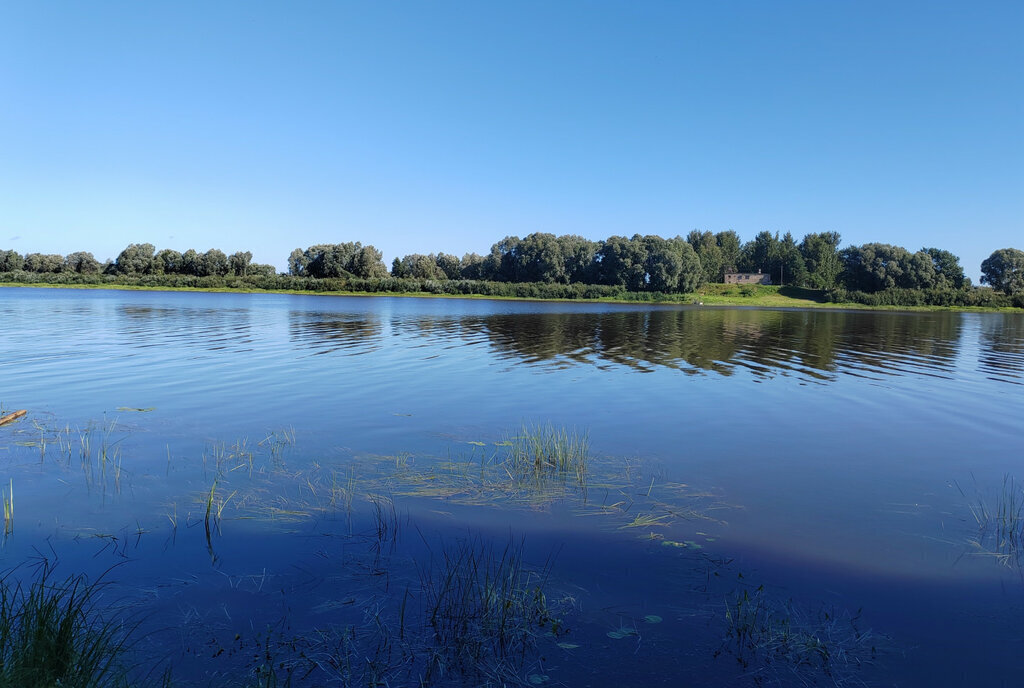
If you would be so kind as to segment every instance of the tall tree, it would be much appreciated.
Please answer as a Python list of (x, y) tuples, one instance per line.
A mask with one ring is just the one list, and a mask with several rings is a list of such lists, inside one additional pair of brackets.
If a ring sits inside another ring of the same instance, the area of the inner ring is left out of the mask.
[(836, 286), (842, 267), (842, 263), (839, 253), (840, 236), (838, 232), (807, 233), (800, 244), (800, 252), (804, 259), (808, 275), (807, 279), (810, 286), (817, 289), (831, 289)]
[(1010, 294), (1024, 293), (1024, 251), (1012, 248), (1006, 248), (995, 251), (981, 263), (981, 283), (991, 285), (994, 289)]
[(725, 271), (737, 271), (740, 262), (741, 248), (741, 242), (737, 233), (731, 229), (726, 231), (720, 232), (715, 235), (716, 242), (720, 249), (721, 253), (723, 277)]
[(180, 274), (183, 270), (183, 255), (177, 251), (169, 249), (163, 249), (156, 254), (155, 259), (155, 268), (156, 272), (166, 274)]
[(64, 257), (57, 254), (52, 254), (30, 253), (25, 256), (24, 265), (24, 270), (29, 272), (42, 273), (55, 273), (60, 272), (64, 264)]
[[(778, 284), (787, 285), (804, 286), (807, 282), (807, 269), (802, 255), (791, 233), (787, 232), (776, 246), (776, 257), (773, 262), (777, 267)], [(773, 282), (776, 276), (773, 274)]]
[(0, 272), (10, 272), (24, 269), (24, 257), (13, 250), (0, 250)]
[(155, 266), (155, 247), (147, 242), (142, 244), (131, 244), (122, 251), (115, 260), (114, 269), (117, 274), (135, 276), (153, 274)]
[(723, 282), (724, 273), (723, 269), (724, 261), (722, 249), (719, 245), (714, 234), (709, 231), (692, 230), (687, 236), (686, 240), (696, 253), (700, 261), (702, 268), (703, 282)]
[(226, 276), (230, 269), (230, 264), (227, 255), (222, 251), (218, 249), (210, 249), (201, 256), (199, 262), (199, 272), (200, 276)]
[(753, 240), (743, 245), (740, 256), (739, 269), (744, 272), (762, 272), (771, 276), (779, 255), (778, 242), (778, 236), (766, 231), (762, 231), (757, 234)]
[(229, 269), (230, 273), (236, 276), (243, 276), (247, 275), (252, 259), (252, 253), (247, 251), (245, 252), (237, 252), (232, 254), (228, 257)]
[(101, 269), (101, 264), (95, 258), (91, 252), (74, 252), (65, 257), (63, 267), (64, 271), (73, 272), (81, 274), (98, 274)]
[(964, 286), (966, 279), (958, 257), (948, 251), (936, 248), (922, 248), (921, 251), (925, 253), (931, 258), (933, 269), (935, 273), (935, 286), (942, 288), (960, 289)]

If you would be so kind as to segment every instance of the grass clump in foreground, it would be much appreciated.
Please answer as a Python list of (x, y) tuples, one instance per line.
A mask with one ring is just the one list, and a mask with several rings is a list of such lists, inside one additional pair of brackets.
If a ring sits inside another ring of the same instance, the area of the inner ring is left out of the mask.
[(95, 608), (103, 583), (91, 582), (83, 575), (71, 576), (63, 580), (55, 580), (53, 563), (43, 560), (30, 584), (14, 580), (13, 572), (8, 572), (0, 581), (0, 686), (15, 688), (70, 686), (77, 688), (104, 688), (129, 685), (124, 660), (130, 630), (118, 622), (104, 620)]
[[(1024, 550), (1024, 490), (1011, 475), (1004, 475), (1001, 490), (992, 501), (980, 493), (968, 507), (978, 526), (977, 535), (969, 543), (984, 554), (995, 557), (1000, 563), (1009, 566), (1020, 566)], [(962, 495), (966, 496), (958, 486)]]
[(744, 589), (726, 603), (725, 619), (727, 626), (723, 645), (714, 655), (732, 655), (757, 685), (793, 682), (794, 677), (801, 685), (863, 685), (857, 678), (858, 670), (875, 660), (878, 652), (875, 635), (858, 627), (859, 614), (840, 613), (823, 609), (816, 614), (803, 613), (791, 603), (779, 604), (769, 599), (763, 585), (753, 590)]
[(545, 592), (550, 568), (534, 571), (524, 567), (522, 543), (510, 542), (500, 552), (476, 537), (444, 549), (439, 558), (433, 558), (421, 574), (425, 620), (432, 637), (430, 659), (422, 680), (426, 683), (450, 673), (482, 672), (494, 676), (512, 678), (534, 647), (539, 636), (548, 633), (556, 635), (562, 630), (560, 621), (549, 606)]

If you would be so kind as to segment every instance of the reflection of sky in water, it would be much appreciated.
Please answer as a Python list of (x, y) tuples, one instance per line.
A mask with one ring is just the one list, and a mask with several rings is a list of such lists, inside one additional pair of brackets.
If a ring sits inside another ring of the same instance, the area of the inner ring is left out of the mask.
[[(685, 482), (730, 506), (716, 516), (727, 523), (678, 523), (679, 538), (698, 530), (715, 536), (721, 554), (828, 595), (885, 595), (884, 584), (912, 595), (913, 586), (932, 586), (961, 596), (948, 613), (967, 614), (962, 605), (994, 610), (1006, 604), (974, 588), (993, 589), (1008, 573), (959, 546), (972, 532), (963, 494), (989, 493), (1005, 473), (1020, 473), (1021, 382), (1024, 377), (1024, 316), (1013, 314), (888, 313), (674, 308), (442, 300), (0, 289), (0, 402), (6, 407), (29, 408), (36, 419), (79, 426), (114, 421), (124, 430), (111, 435), (134, 464), (124, 468), (131, 493), (74, 490), (77, 473), (68, 466), (56, 492), (30, 492), (31, 477), (19, 479), (19, 510), (41, 514), (58, 493), (65, 507), (90, 513), (88, 521), (120, 533), (124, 509), (156, 508), (162, 521), (173, 491), (182, 522), (198, 508), (179, 496), (199, 494), (209, 482), (204, 467), (216, 442), (257, 444), (272, 429), (293, 428), (298, 441), (291, 461), (336, 466), (363, 455), (407, 453), (422, 462), (470, 452), (481, 441), (488, 447), (525, 421), (588, 428), (593, 448), (605, 456), (642, 462), (654, 482)], [(592, 521), (555, 511), (518, 517), (517, 528), (567, 544), (566, 574), (612, 588), (628, 584), (616, 572), (605, 580), (582, 565), (595, 534)], [(427, 503), (416, 510), (439, 527), (507, 528), (506, 513)], [(237, 526), (238, 546), (225, 544), (225, 560), (247, 561), (245, 539), (261, 537), (257, 522)], [(638, 533), (598, 536), (598, 546), (631, 557)], [(7, 449), (29, 473), (34, 448)], [(54, 530), (66, 537), (78, 524), (58, 514)], [(964, 626), (980, 637), (985, 621), (976, 614)], [(299, 558), (315, 555), (316, 546), (292, 543)], [(928, 601), (902, 602), (923, 615)], [(181, 538), (194, 541), (197, 530), (181, 528)], [(591, 492), (593, 500), (622, 499)], [(147, 414), (118, 408), (156, 408)]]

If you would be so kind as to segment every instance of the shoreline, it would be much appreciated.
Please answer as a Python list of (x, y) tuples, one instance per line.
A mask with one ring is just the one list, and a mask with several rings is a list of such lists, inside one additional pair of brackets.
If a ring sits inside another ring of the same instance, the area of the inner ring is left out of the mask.
[(794, 309), (801, 310), (898, 312), (1024, 313), (1021, 309), (1013, 307), (955, 306), (874, 306), (850, 302), (825, 302), (782, 295), (777, 292), (752, 296), (737, 296), (698, 292), (678, 295), (679, 298), (665, 298), (646, 300), (622, 299), (610, 297), (567, 299), (485, 295), (481, 294), (441, 294), (425, 292), (377, 292), (336, 290), (324, 291), (285, 289), (264, 289), (252, 287), (190, 287), (95, 284), (21, 283), (0, 282), (0, 288), (82, 289), (87, 290), (262, 294), (358, 297), (386, 297), (569, 303), (634, 305), (639, 307), (662, 306), (679, 306), (720, 308)]

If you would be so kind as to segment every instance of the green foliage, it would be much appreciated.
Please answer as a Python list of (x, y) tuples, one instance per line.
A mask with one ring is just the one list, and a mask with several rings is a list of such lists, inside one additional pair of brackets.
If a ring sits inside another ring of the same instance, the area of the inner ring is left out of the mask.
[(981, 283), (990, 285), (995, 289), (1010, 295), (1024, 293), (1024, 251), (1012, 248), (1006, 248), (995, 251), (981, 263)]
[(340, 278), (352, 276), (371, 279), (388, 277), (387, 270), (382, 261), (382, 254), (373, 246), (364, 246), (359, 242), (347, 242), (338, 244), (323, 244), (311, 246), (304, 251), (297, 249), (293, 250), (289, 258), (289, 273), (294, 276), (321, 278)]
[(425, 680), (429, 683), (434, 675), (478, 670), (482, 665), (520, 656), (535, 645), (537, 637), (548, 631), (557, 633), (561, 624), (549, 608), (545, 594), (548, 569), (531, 571), (524, 564), (522, 543), (511, 542), (499, 553), (480, 539), (471, 539), (445, 549), (439, 559), (432, 558), (429, 566), (421, 571), (421, 586), (424, 591), (426, 619), (433, 634), (433, 653)]
[(838, 247), (840, 242), (840, 236), (838, 232), (807, 233), (800, 245), (800, 252), (804, 260), (807, 273), (807, 284), (813, 288), (826, 290), (835, 288), (842, 269), (842, 262), (840, 258)]
[(120, 253), (114, 263), (113, 269), (116, 274), (129, 276), (150, 275), (156, 271), (155, 248), (152, 244), (145, 243), (143, 244), (131, 244)]
[(64, 260), (62, 256), (54, 254), (48, 254), (32, 253), (25, 256), (23, 269), (29, 272), (40, 273), (57, 273), (61, 271), (64, 265)]
[[(936, 262), (932, 255), (924, 251), (912, 254), (903, 247), (875, 243), (849, 247), (841, 252), (844, 266), (844, 278), (847, 289), (872, 292), (896, 288), (918, 290), (941, 288), (947, 283), (945, 275), (941, 284), (937, 279)], [(957, 279), (954, 268), (945, 257), (940, 257), (943, 268), (950, 271), (949, 280)]]
[(0, 272), (11, 272), (24, 269), (24, 258), (14, 250), (0, 250)]
[(758, 684), (771, 677), (773, 685), (782, 676), (801, 685), (817, 685), (821, 682), (831, 685), (861, 684), (856, 674), (877, 656), (876, 640), (870, 631), (860, 630), (858, 616), (832, 610), (822, 610), (816, 614), (808, 614), (798, 609), (791, 603), (779, 604), (769, 599), (763, 585), (753, 590), (744, 589), (727, 602), (725, 613), (726, 633), (722, 648), (715, 655), (730, 654), (750, 673), (761, 678)]
[(132, 629), (116, 622), (102, 619), (94, 608), (101, 586), (91, 582), (83, 575), (72, 576), (62, 581), (54, 580), (53, 566), (48, 562), (42, 562), (34, 580), (26, 587), (9, 572), (0, 582), (0, 686), (73, 686), (77, 688), (96, 688), (127, 685), (123, 661), (127, 635)]
[(101, 270), (101, 265), (90, 252), (76, 252), (70, 254), (64, 258), (63, 271), (85, 274), (98, 274)]

